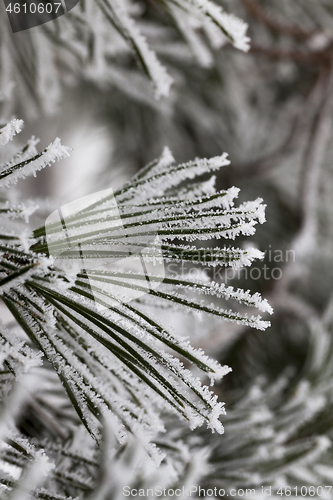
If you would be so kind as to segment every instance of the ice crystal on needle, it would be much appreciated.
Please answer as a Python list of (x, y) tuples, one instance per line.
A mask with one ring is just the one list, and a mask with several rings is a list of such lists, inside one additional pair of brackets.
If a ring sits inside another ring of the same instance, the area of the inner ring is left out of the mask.
[[(200, 269), (209, 260), (212, 265), (249, 265), (253, 259), (264, 256), (259, 252), (209, 244), (211, 240), (233, 239), (239, 234), (253, 234), (256, 223), (264, 223), (264, 208), (261, 199), (235, 206), (238, 189), (216, 191), (213, 178), (207, 181), (199, 178), (230, 164), (226, 155), (177, 165), (169, 150), (165, 149), (160, 158), (150, 164), (117, 191), (108, 190), (80, 199), (61, 208), (48, 218), (46, 224), (29, 235), (23, 230), (5, 231), (1, 235), (0, 287), (3, 300), (30, 339), (40, 350), (58, 375), (79, 417), (93, 438), (100, 441), (103, 421), (112, 417), (113, 429), (120, 443), (125, 443), (130, 432), (139, 436), (149, 455), (158, 461), (162, 458), (152, 440), (163, 428), (160, 411), (173, 412), (186, 421), (191, 429), (205, 424), (214, 431), (224, 432), (219, 417), (225, 413), (223, 405), (189, 368), (193, 364), (211, 379), (211, 384), (225, 375), (229, 370), (165, 329), (138, 298), (144, 295), (173, 306), (209, 313), (229, 321), (264, 330), (270, 324), (259, 316), (249, 315), (238, 306), (237, 310), (221, 308), (216, 301), (211, 303), (203, 298), (224, 299), (248, 308), (271, 313), (271, 307), (259, 295), (212, 282), (202, 271), (198, 278), (173, 276), (168, 273), (168, 264), (184, 261)], [(3, 188), (70, 153), (58, 140), (41, 153), (36, 152), (37, 141), (33, 139), (0, 169)], [(27, 203), (14, 207), (4, 201), (4, 229), (9, 219), (26, 219), (33, 209)], [(5, 144), (21, 129), (21, 122), (15, 121), (4, 128)], [(195, 243), (205, 239), (205, 250)], [(6, 347), (2, 357), (6, 358), (12, 354)]]

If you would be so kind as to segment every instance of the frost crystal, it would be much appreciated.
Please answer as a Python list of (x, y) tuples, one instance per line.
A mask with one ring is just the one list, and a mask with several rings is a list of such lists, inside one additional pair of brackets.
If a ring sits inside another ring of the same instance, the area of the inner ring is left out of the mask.
[[(8, 200), (3, 202), (4, 221), (19, 222), (2, 235), (0, 289), (3, 300), (18, 322), (58, 375), (80, 419), (91, 436), (98, 442), (103, 438), (103, 422), (109, 421), (120, 444), (125, 445), (131, 433), (138, 437), (147, 455), (159, 463), (164, 456), (153, 443), (156, 434), (165, 430), (160, 412), (175, 413), (193, 429), (204, 424), (213, 431), (224, 432), (219, 417), (225, 414), (224, 406), (192, 370), (191, 365), (208, 377), (212, 385), (230, 371), (229, 367), (221, 365), (190, 345), (188, 341), (167, 331), (144, 304), (144, 297), (150, 297), (158, 308), (162, 303), (171, 307), (211, 314), (227, 321), (260, 329), (266, 329), (270, 323), (251, 313), (256, 309), (264, 313), (272, 313), (271, 307), (260, 295), (227, 286), (222, 282), (211, 281), (203, 268), (207, 265), (241, 267), (264, 255), (257, 250), (243, 250), (228, 246), (210, 246), (210, 240), (233, 240), (240, 234), (253, 234), (257, 223), (264, 223), (264, 206), (261, 199), (234, 206), (239, 190), (235, 188), (217, 191), (214, 178), (196, 181), (197, 177), (212, 173), (229, 164), (226, 154), (178, 165), (167, 147), (160, 158), (151, 163), (117, 191), (110, 189), (81, 198), (59, 208), (48, 217), (44, 226), (30, 234), (21, 226), (33, 211), (29, 204), (12, 205)], [(37, 141), (33, 139), (22, 150), (0, 167), (0, 184), (6, 186), (68, 155), (70, 151), (57, 139), (41, 153), (36, 152)], [(40, 361), (25, 348), (3, 336), (2, 363), (12, 358), (27, 366)], [(187, 262), (198, 269), (196, 276), (169, 273), (167, 263)], [(21, 128), (21, 122), (15, 123), (4, 129), (8, 139)], [(226, 310), (218, 304), (220, 299), (231, 303)], [(205, 249), (196, 243), (205, 240)]]

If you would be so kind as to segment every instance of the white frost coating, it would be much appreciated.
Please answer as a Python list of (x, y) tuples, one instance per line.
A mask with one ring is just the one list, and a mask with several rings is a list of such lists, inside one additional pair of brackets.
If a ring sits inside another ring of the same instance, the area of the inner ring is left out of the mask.
[[(25, 228), (21, 233), (19, 236), (21, 247), (21, 249), (28, 254), (31, 246), (35, 241), (31, 236), (31, 231), (30, 233), (29, 229)], [(27, 223), (29, 222), (29, 218), (28, 218), (27, 214), (25, 214), (26, 222)], [(31, 213), (34, 213), (35, 209), (34, 211)]]
[[(160, 157), (156, 160), (149, 164), (138, 173), (134, 178), (135, 179), (139, 179), (137, 178), (144, 179), (149, 178), (160, 173), (167, 172), (170, 166), (176, 162), (171, 151), (169, 147), (164, 147)], [(133, 180), (129, 182), (133, 182)]]
[(14, 271), (13, 273), (8, 275), (10, 279), (6, 282), (1, 284), (0, 287), (0, 296), (9, 291), (12, 287), (20, 285), (20, 284), (25, 282), (25, 280), (29, 279), (36, 269), (36, 265), (35, 263), (31, 263), (24, 266), (23, 265), (19, 271), (20, 271), (16, 276)]
[(229, 34), (230, 34), (234, 41), (233, 43), (234, 47), (244, 52), (248, 52), (250, 45), (250, 38), (246, 36), (247, 28), (248, 30), (248, 25), (241, 19), (232, 14), (222, 13), (221, 23)]
[(225, 46), (228, 40), (219, 27), (209, 18), (207, 18), (207, 19), (203, 24), (203, 29), (206, 36), (212, 48), (217, 51), (218, 50)]
[[(172, 254), (173, 249), (180, 248), (182, 252), (182, 259), (191, 262), (198, 262), (198, 254), (203, 256), (200, 261), (206, 266), (212, 267), (223, 266), (231, 266), (235, 271), (245, 266), (250, 266), (255, 259), (263, 260), (265, 253), (257, 249), (253, 248), (242, 249), (233, 247), (214, 247), (209, 249), (200, 247), (180, 244), (176, 246), (170, 243), (164, 250), (164, 257), (166, 261), (181, 261), (179, 256), (177, 260), (177, 255)], [(169, 259), (168, 251), (173, 255)], [(189, 257), (185, 259), (186, 254), (189, 254)]]
[(155, 94), (157, 99), (169, 95), (170, 86), (173, 82), (173, 80), (159, 61), (156, 56), (155, 52), (151, 50), (145, 38), (141, 33), (129, 15), (126, 6), (124, 2), (118, 2), (117, 0), (113, 0), (109, 7), (110, 11), (108, 13), (112, 16), (115, 21), (115, 24), (121, 27), (122, 31), (126, 34), (126, 38), (130, 41), (134, 50), (139, 57), (141, 63), (151, 79), (155, 88)]
[(169, 9), (174, 20), (185, 40), (186, 40), (193, 55), (201, 66), (207, 68), (212, 66), (213, 62), (213, 58), (211, 52), (202, 39), (197, 29), (200, 28), (200, 22), (192, 16), (190, 16), (181, 9), (174, 5), (169, 4)]
[(37, 211), (39, 207), (38, 206), (28, 202), (29, 203), (23, 204), (22, 204), (17, 208), (19, 208), (21, 212), (21, 216), (24, 217), (25, 222), (28, 223), (31, 216)]
[(27, 141), (26, 147), (25, 147), (5, 163), (0, 166), (0, 172), (6, 171), (8, 169), (33, 157), (37, 155), (38, 153), (36, 146), (40, 141), (34, 137), (31, 137), (31, 139)]
[(36, 172), (57, 161), (70, 156), (71, 149), (62, 145), (60, 139), (58, 138), (52, 143), (35, 159), (31, 158), (25, 161), (19, 169), (15, 170), (8, 169), (8, 171), (1, 171), (0, 176), (0, 187), (7, 187), (11, 184), (16, 183), (19, 179), (24, 178), (29, 175), (36, 175)]
[(210, 358), (200, 349), (194, 349), (189, 342), (182, 337), (175, 337), (165, 330), (158, 324), (158, 320), (151, 321), (153, 320), (144, 316), (140, 316), (140, 309), (139, 309), (133, 305), (131, 311), (125, 306), (119, 304), (119, 310), (123, 310), (133, 318), (142, 327), (144, 334), (148, 339), (152, 332), (158, 340), (165, 343), (167, 341), (176, 347), (180, 347), (184, 351), (201, 363), (207, 367), (207, 373), (216, 380), (221, 378), (228, 373), (231, 369), (227, 366), (222, 366), (216, 361)]
[(4, 147), (8, 142), (12, 140), (14, 136), (22, 131), (24, 123), (23, 120), (14, 119), (4, 127), (0, 129), (0, 147)]
[[(122, 297), (133, 290), (149, 294), (157, 301), (171, 302), (174, 307), (186, 307), (200, 313), (207, 312), (230, 321), (264, 330), (270, 324), (257, 317), (219, 308), (216, 304), (192, 299), (192, 293), (234, 300), (263, 312), (272, 312), (268, 303), (257, 294), (231, 288), (216, 282), (210, 283), (202, 273), (193, 280), (189, 277), (162, 282), (160, 271), (147, 268), (144, 276), (134, 268), (110, 268), (90, 267), (74, 282), (75, 276), (66, 284), (63, 271), (50, 269), (54, 261), (42, 257), (34, 260), (29, 236), (18, 230), (21, 246), (27, 253), (27, 260), (36, 264), (28, 289), (8, 287), (12, 302), (58, 374), (65, 378), (89, 430), (96, 439), (102, 438), (97, 415), (114, 415), (114, 427), (119, 441), (125, 444), (129, 430), (140, 437), (148, 454), (158, 460), (159, 455), (150, 443), (155, 432), (162, 432), (164, 428), (158, 413), (169, 410), (187, 421), (192, 428), (206, 423), (213, 431), (224, 432), (218, 417), (226, 412), (215, 396), (178, 358), (184, 359), (210, 378), (211, 385), (231, 370), (208, 358), (202, 351), (192, 348), (186, 340), (174, 337), (165, 330), (135, 302), (122, 303)], [(239, 190), (234, 188), (216, 193), (214, 178), (178, 188), (183, 181), (212, 172), (229, 163), (226, 155), (176, 166), (170, 150), (166, 148), (159, 159), (149, 165), (116, 193), (117, 203), (110, 202), (110, 193), (68, 216), (68, 236), (92, 262), (94, 258), (98, 264), (114, 254), (118, 260), (125, 251), (135, 252), (150, 242), (153, 234), (159, 233), (160, 241), (151, 241), (151, 247), (143, 259), (145, 264), (165, 257), (157, 252), (161, 240), (171, 260), (181, 259), (183, 251), (199, 263), (204, 263), (203, 249), (179, 244), (180, 239), (234, 238), (239, 234), (253, 234), (256, 223), (264, 221), (264, 208), (260, 199), (233, 207)], [(26, 159), (21, 169), (15, 170), (16, 160), (0, 170), (4, 182), (24, 176), (69, 154), (57, 138), (40, 156)], [(212, 247), (208, 246), (214, 265), (248, 266), (254, 258), (262, 258), (263, 254), (257, 250)], [(51, 223), (51, 233), (56, 247), (60, 248), (63, 226), (58, 220)], [(150, 284), (160, 283), (160, 289), (147, 285), (147, 276)], [(69, 260), (73, 257), (69, 248), (64, 258)], [(44, 248), (42, 238), (34, 240)], [(27, 217), (28, 211), (21, 207)]]
[(204, 282), (196, 281), (192, 279), (184, 283), (188, 289), (192, 289), (200, 293), (215, 295), (219, 298), (225, 298), (226, 300), (233, 299), (250, 307), (254, 307), (263, 312), (273, 313), (272, 307), (268, 304), (267, 299), (262, 299), (261, 295), (258, 292), (252, 295), (249, 290), (247, 291), (240, 289), (235, 290), (232, 286), (225, 286), (227, 285), (217, 283), (213, 281), (208, 284)]
[(157, 171), (154, 173), (158, 173), (159, 168), (162, 171), (166, 169), (174, 163), (175, 163), (175, 160), (173, 155), (169, 147), (165, 147), (162, 152), (161, 156), (156, 167)]
[[(204, 301), (197, 301), (193, 299), (190, 299), (183, 295), (175, 293), (171, 295), (165, 293), (162, 291), (154, 291), (154, 295), (157, 297), (175, 302), (182, 307), (187, 307), (222, 317), (225, 321), (234, 322), (237, 324), (244, 324), (264, 331), (270, 324), (270, 322), (262, 321), (260, 316), (254, 316), (248, 317), (247, 314), (241, 314), (232, 310), (221, 309), (212, 303), (208, 304)], [(134, 288), (141, 291), (146, 291), (146, 288), (137, 283), (133, 284), (123, 279), (118, 279), (119, 286), (125, 289), (128, 288)], [(271, 312), (270, 307), (266, 301), (259, 305), (267, 312)], [(258, 299), (258, 295), (254, 299), (250, 298), (253, 304), (259, 304)], [(115, 283), (118, 281), (114, 278), (111, 282)], [(245, 296), (248, 297), (247, 292), (243, 292)], [(102, 289), (100, 293), (105, 293)], [(96, 287), (92, 288), (96, 291)], [(235, 294), (237, 297), (237, 292)]]
[(55, 468), (54, 464), (50, 462), (48, 457), (43, 449), (37, 450), (31, 445), (27, 439), (15, 436), (15, 434), (9, 433), (10, 438), (23, 450), (29, 461), (29, 464), (21, 478), (13, 496), (13, 500), (22, 500), (28, 498), (27, 493), (29, 491), (35, 490), (51, 472)]
[(209, 0), (186, 0), (183, 2), (179, 0), (168, 0), (168, 3), (176, 3), (181, 7), (187, 9), (191, 12), (194, 11), (197, 15), (207, 17), (220, 27), (223, 33), (229, 41), (231, 41), (234, 46), (240, 50), (247, 52), (249, 49), (249, 44), (250, 40), (246, 35), (248, 25), (242, 20), (232, 14), (228, 14), (223, 11), (222, 8)]
[(243, 203), (239, 208), (254, 213), (256, 217), (257, 217), (260, 224), (262, 224), (266, 222), (266, 218), (265, 213), (266, 205), (262, 204), (263, 200), (262, 198), (261, 198), (256, 199), (256, 200)]
[(178, 185), (182, 182), (189, 179), (193, 179), (198, 176), (218, 170), (222, 167), (230, 164), (228, 156), (225, 152), (223, 155), (207, 159), (198, 159), (188, 163), (169, 167), (168, 172), (164, 172), (138, 181), (131, 184), (131, 187), (116, 195), (117, 201), (122, 202), (132, 197), (134, 202), (141, 202), (157, 196), (162, 196), (166, 190)]
[[(185, 291), (194, 291), (201, 294), (212, 295), (228, 300), (233, 299), (250, 307), (254, 307), (263, 312), (273, 313), (272, 307), (268, 304), (267, 299), (263, 299), (259, 293), (251, 294), (249, 290), (247, 291), (240, 289), (235, 290), (232, 286), (228, 286), (210, 280), (206, 273), (198, 267), (195, 280), (192, 274), (187, 276), (182, 275), (182, 277), (164, 281), (165, 275), (152, 275), (151, 273), (144, 275), (129, 271), (120, 273), (116, 271), (112, 272), (101, 272), (99, 278), (107, 281), (108, 277), (114, 280), (121, 280), (118, 282), (126, 286), (125, 281), (128, 280), (128, 286), (140, 288), (140, 284), (147, 279), (152, 283), (156, 282), (160, 283), (160, 290), (167, 284), (180, 288)], [(98, 271), (91, 274), (91, 280), (98, 279)]]
[(247, 248), (243, 251), (240, 251), (239, 256), (239, 260), (231, 263), (232, 267), (237, 269), (244, 266), (250, 266), (255, 259), (263, 260), (265, 256), (265, 253), (256, 248), (249, 247), (251, 248)]
[[(198, 425), (199, 421), (201, 425), (205, 420), (213, 428), (219, 432), (221, 431), (221, 424), (216, 421), (217, 415), (223, 413), (223, 409), (220, 405), (216, 405), (216, 400), (208, 390), (201, 386), (199, 379), (193, 379), (192, 374), (187, 370), (185, 370), (179, 360), (172, 358), (169, 354), (163, 353), (166, 365), (171, 372), (178, 375), (186, 384), (190, 388), (192, 387), (204, 399), (211, 408), (210, 410), (201, 407), (201, 417), (199, 415), (193, 406), (186, 411), (186, 415), (190, 418), (192, 427)], [(74, 377), (78, 382), (77, 377), (72, 370), (77, 369), (78, 373), (82, 372), (84, 378), (88, 381), (90, 386), (98, 389), (98, 393), (106, 395), (106, 388), (100, 385), (95, 377), (92, 378), (87, 369), (79, 368), (80, 362), (76, 360), (71, 351), (65, 349), (63, 344), (56, 341), (56, 337), (53, 333), (52, 338), (52, 342), (57, 344), (58, 359), (57, 363), (60, 362), (59, 353), (66, 357), (68, 364), (66, 371), (66, 376)], [(181, 391), (186, 398), (188, 397), (184, 391), (167, 372), (159, 367), (158, 358), (156, 359), (144, 349), (136, 347), (137, 352), (153, 367), (161, 373), (161, 374), (178, 392)], [(227, 373), (230, 369), (226, 367), (219, 367), (214, 375), (212, 373), (213, 378), (219, 377)], [(149, 334), (147, 337), (147, 332), (143, 328), (142, 333), (145, 338), (145, 343), (154, 347), (156, 342), (148, 342)], [(117, 321), (117, 324), (126, 327), (126, 331), (129, 331), (129, 324)], [(99, 405), (98, 401), (94, 395), (89, 390), (90, 398), (95, 399), (95, 404)], [(110, 402), (111, 406), (115, 406), (114, 395)], [(155, 353), (160, 351), (154, 348)], [(80, 351), (76, 352), (82, 357)], [(53, 356), (50, 350), (49, 355)], [(45, 341), (41, 339), (43, 345)], [(218, 368), (218, 363), (214, 365)], [(161, 388), (166, 395), (165, 390)], [(81, 350), (78, 345), (77, 349)], [(211, 411), (217, 406), (213, 412)]]
[[(195, 184), (193, 187), (191, 186), (184, 190), (184, 195), (189, 199), (190, 199), (202, 196), (209, 196), (215, 194), (216, 190), (215, 187), (216, 181), (216, 177), (214, 174), (209, 180), (198, 184)], [(182, 193), (180, 191), (179, 195), (181, 199), (182, 197)]]
[(18, 376), (19, 373), (27, 373), (32, 367), (42, 366), (41, 353), (37, 353), (32, 350), (21, 341), (17, 339), (17, 337), (2, 326), (1, 325), (0, 336), (0, 367), (9, 355), (15, 365), (15, 372)]

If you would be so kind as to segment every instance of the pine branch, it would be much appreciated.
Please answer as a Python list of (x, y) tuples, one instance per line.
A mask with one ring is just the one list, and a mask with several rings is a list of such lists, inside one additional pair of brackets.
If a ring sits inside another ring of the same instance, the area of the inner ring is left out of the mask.
[[(139, 437), (147, 453), (157, 461), (161, 461), (161, 452), (152, 441), (155, 435), (165, 429), (159, 413), (166, 411), (175, 413), (193, 428), (205, 424), (214, 431), (224, 432), (219, 417), (225, 413), (223, 404), (183, 363), (197, 367), (214, 382), (231, 371), (190, 346), (189, 342), (170, 334), (138, 299), (144, 295), (178, 306), (209, 313), (237, 323), (265, 330), (270, 323), (257, 316), (249, 316), (243, 311), (222, 309), (217, 304), (191, 298), (193, 294), (238, 302), (241, 306), (272, 313), (271, 307), (258, 295), (213, 282), (201, 271), (201, 279), (168, 276), (164, 266), (164, 252), (169, 262), (182, 262), (184, 252), (186, 261), (199, 268), (205, 264), (206, 258), (204, 249), (177, 243), (183, 240), (205, 240), (211, 265), (235, 266), (250, 265), (253, 260), (263, 256), (260, 252), (232, 248), (209, 248), (209, 241), (214, 238), (234, 239), (238, 234), (253, 234), (256, 224), (265, 222), (264, 207), (260, 199), (234, 207), (238, 189), (216, 192), (213, 181), (196, 182), (183, 187), (183, 182), (214, 171), (228, 164), (226, 156), (176, 165), (169, 151), (165, 150), (160, 159), (150, 164), (116, 192), (109, 189), (73, 203), (50, 215), (43, 226), (28, 236), (22, 229), (33, 209), (29, 204), (16, 206), (4, 201), (3, 220), (11, 224), (16, 221), (10, 232), (1, 236), (0, 287), (3, 300), (19, 325), (57, 373), (62, 385), (80, 420), (97, 443), (101, 442), (104, 420), (112, 421), (113, 431), (120, 443), (125, 443), (131, 433)], [(36, 153), (34, 140), (0, 168), (6, 186), (70, 153), (58, 140), (42, 153)], [(76, 490), (91, 488), (91, 484), (70, 473), (54, 472), (57, 482), (71, 485)], [(57, 425), (52, 424), (54, 408), (45, 406), (42, 400), (31, 405), (32, 410), (50, 419), (50, 425), (57, 433)], [(15, 122), (2, 130), (7, 143), (21, 127)], [(11, 371), (16, 374), (10, 360), (11, 351), (6, 348), (0, 351)], [(54, 498), (47, 491), (43, 497)], [(7, 482), (9, 490), (15, 487)]]
[[(6, 81), (19, 81), (23, 98), (26, 91), (32, 98), (30, 104), (36, 103), (36, 107), (42, 105), (47, 112), (52, 112), (61, 92), (62, 82), (57, 70), (57, 60), (60, 56), (62, 64), (72, 75), (78, 73), (74, 70), (78, 68), (88, 79), (92, 79), (97, 86), (105, 85), (105, 76), (109, 75), (106, 79), (108, 85), (115, 83), (115, 74), (120, 71), (120, 78), (126, 68), (118, 62), (125, 53), (127, 57), (133, 55), (141, 68), (152, 84), (157, 99), (168, 95), (173, 79), (166, 68), (160, 61), (146, 36), (142, 33), (140, 16), (132, 15), (139, 2), (127, 0), (98, 0), (92, 4), (81, 2), (70, 14), (52, 22), (42, 25), (39, 32), (27, 34), (27, 41), (23, 51), (13, 38), (3, 9), (0, 17), (2, 36), (0, 40), (1, 47), (10, 53), (7, 57), (13, 59), (9, 65), (0, 62)], [(226, 13), (212, 0), (187, 0), (183, 2), (172, 0), (164, 0), (158, 3), (169, 13), (168, 20), (171, 24), (182, 25), (185, 41), (189, 40), (188, 33), (199, 40), (194, 54), (200, 62), (200, 51), (212, 52), (210, 48), (202, 49), (207, 44), (199, 32), (203, 28), (213, 48), (218, 48), (228, 41), (241, 50), (248, 50), (249, 39), (245, 36), (247, 25), (242, 21), (231, 14)], [(152, 15), (153, 23), (159, 27), (164, 23)], [(140, 94), (136, 88), (133, 94)], [(34, 84), (38, 80), (38, 89)]]

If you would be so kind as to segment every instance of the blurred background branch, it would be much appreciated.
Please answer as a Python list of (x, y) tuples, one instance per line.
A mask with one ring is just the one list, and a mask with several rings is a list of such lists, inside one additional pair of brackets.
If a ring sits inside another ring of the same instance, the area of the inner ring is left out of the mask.
[[(126, 1), (125, 21), (135, 28), (130, 37), (121, 34), (125, 24), (118, 23), (118, 32), (101, 14), (101, 9), (85, 2), (64, 19), (12, 38), (1, 4), (0, 59), (2, 122), (13, 113), (32, 120), (44, 146), (59, 134), (65, 143), (76, 148), (71, 159), (17, 188), (39, 199), (40, 212), (32, 215), (31, 224), (36, 229), (57, 206), (112, 184), (115, 189), (169, 146), (179, 163), (196, 158), (209, 158), (228, 151), (232, 165), (215, 173), (217, 189), (241, 187), (240, 202), (261, 197), (267, 205), (267, 223), (249, 238), (237, 236), (237, 248), (247, 249), (247, 243), (265, 253), (264, 260), (240, 271), (202, 265), (202, 270), (214, 282), (263, 294), (275, 308), (271, 328), (265, 333), (253, 331), (244, 325), (218, 323), (213, 317), (203, 319), (200, 311), (184, 313), (177, 307), (172, 313), (159, 302), (154, 308), (159, 320), (179, 336), (188, 336), (195, 347), (201, 347), (222, 363), (227, 363), (234, 371), (216, 386), (216, 392), (226, 404), (225, 436), (217, 437), (204, 429), (192, 432), (173, 418), (162, 416), (168, 434), (156, 436), (156, 444), (165, 455), (160, 470), (146, 464), (142, 470), (134, 469), (132, 458), (142, 454), (142, 444), (134, 442), (117, 451), (111, 426), (104, 429), (109, 449), (100, 450), (79, 427), (79, 419), (68, 402), (64, 390), (47, 366), (38, 368), (43, 385), (38, 392), (25, 400), (17, 428), (56, 463), (44, 486), (57, 491), (65, 497), (121, 498), (124, 475), (133, 487), (163, 485), (171, 487), (187, 484), (258, 489), (254, 498), (260, 498), (260, 486), (272, 486), (275, 495), (281, 485), (318, 487), (332, 480), (332, 393), (333, 189), (332, 103), (333, 89), (333, 8), (331, 0), (216, 0), (212, 3), (247, 23), (250, 30), (245, 34), (243, 23), (228, 26), (240, 32), (239, 44), (226, 35), (222, 21), (217, 25), (207, 13), (198, 15), (199, 1)], [(143, 37), (170, 79), (169, 95), (156, 100), (156, 75), (149, 71), (151, 60), (140, 64), (131, 49)], [(4, 460), (25, 470), (28, 457), (16, 442), (2, 450)], [(176, 268), (186, 279), (194, 268), (189, 263)], [(214, 296), (214, 307), (228, 307), (228, 301)], [(252, 38), (248, 53), (236, 50), (237, 46), (247, 47), (247, 34)], [(4, 370), (3, 380), (11, 380), (11, 370)], [(120, 2), (110, 2), (107, 13), (114, 15), (111, 7)], [(41, 490), (36, 498), (51, 498)], [(224, 245), (216, 240), (216, 252)], [(143, 306), (154, 307), (148, 299)]]

